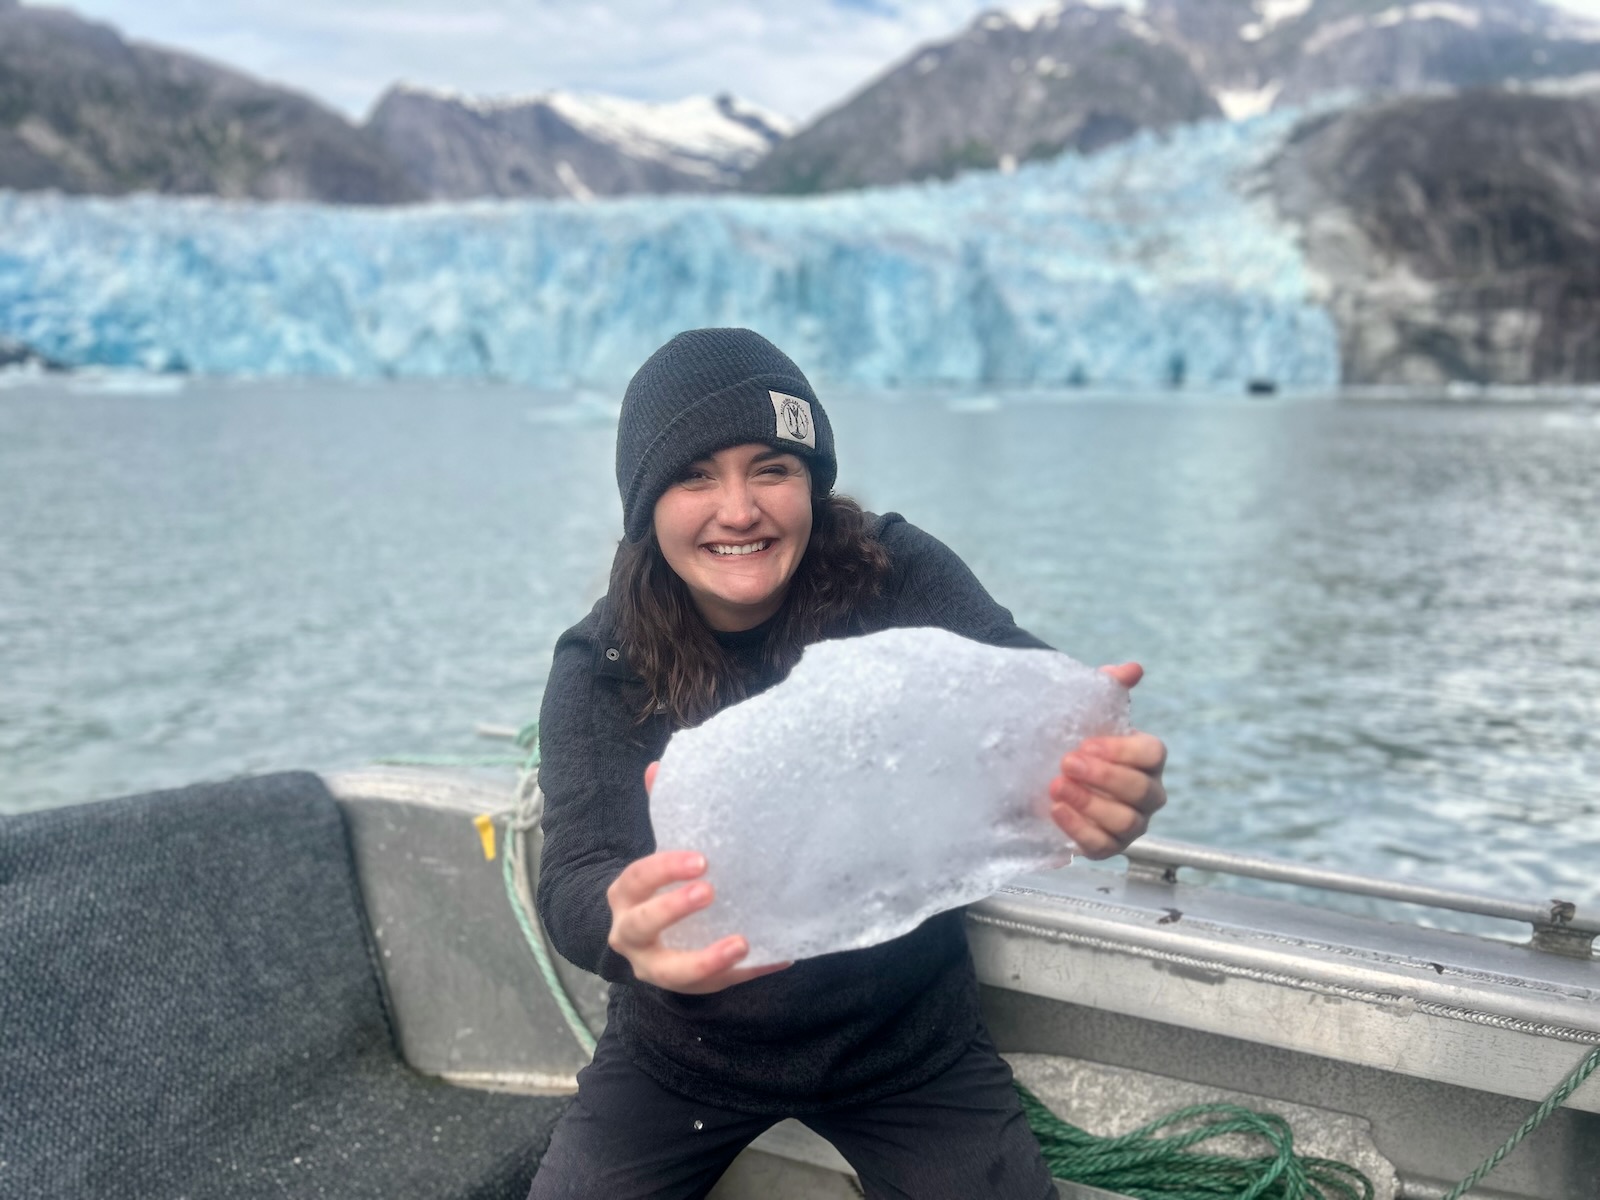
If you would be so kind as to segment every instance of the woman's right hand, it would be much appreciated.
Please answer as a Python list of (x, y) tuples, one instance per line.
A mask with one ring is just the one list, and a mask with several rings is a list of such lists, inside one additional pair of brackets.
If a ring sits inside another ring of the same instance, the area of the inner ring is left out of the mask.
[[(629, 961), (636, 979), (668, 990), (686, 994), (707, 994), (784, 969), (788, 962), (752, 968), (738, 968), (736, 964), (748, 954), (749, 946), (741, 936), (728, 936), (701, 950), (688, 951), (666, 948), (659, 939), (665, 928), (710, 904), (714, 898), (713, 886), (701, 880), (707, 865), (703, 855), (687, 851), (661, 851), (637, 860), (627, 866), (606, 891), (612, 915), (608, 944)], [(658, 764), (652, 763), (644, 775), (647, 789), (651, 788)], [(676, 882), (687, 886), (662, 891)]]

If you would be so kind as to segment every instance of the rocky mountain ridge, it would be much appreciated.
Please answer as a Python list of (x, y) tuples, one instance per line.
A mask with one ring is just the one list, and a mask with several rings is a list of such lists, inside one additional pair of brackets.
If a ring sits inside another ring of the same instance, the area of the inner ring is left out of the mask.
[(84, 20), (64, 10), (0, 4), (0, 186), (26, 190), (52, 188), (71, 193), (120, 194), (141, 191), (279, 200), (322, 200), (353, 203), (397, 203), (421, 197), (382, 148), (333, 112), (302, 95), (264, 83), (188, 55), (125, 41), (111, 26)]
[(801, 193), (947, 177), (962, 169), (1003, 167), (1068, 150), (1090, 152), (1149, 128), (1159, 129), (1223, 114), (1186, 57), (1133, 12), (1074, 3), (1032, 16), (997, 11), (985, 14), (952, 39), (922, 47), (852, 97), (779, 145), (746, 175), (750, 190)]
[(139, 191), (369, 203), (484, 197), (576, 197), (745, 189), (800, 193), (946, 177), (962, 170), (1000, 168), (1069, 150), (1090, 152), (1145, 130), (1225, 115), (1237, 117), (1342, 91), (1376, 95), (1492, 85), (1533, 86), (1600, 75), (1600, 31), (1540, 0), (1146, 0), (1140, 11), (1089, 0), (1062, 0), (1029, 10), (987, 12), (949, 39), (923, 46), (796, 133), (781, 118), (724, 95), (660, 105), (558, 92), (513, 99), (474, 98), (402, 86), (389, 89), (361, 128), (309, 98), (187, 55), (126, 41), (112, 28), (54, 9), (0, 0), (0, 187), (114, 194)]
[(481, 100), (401, 87), (391, 89), (360, 128), (309, 97), (183, 53), (125, 40), (113, 26), (83, 19), (70, 11), (0, 0), (0, 188), (114, 195), (142, 192), (214, 195), (231, 198), (388, 204), (485, 196), (588, 196), (726, 189), (788, 129), (785, 119), (730, 96), (696, 97), (663, 106), (556, 92), (520, 100)]
[(1584, 23), (1540, 0), (1147, 0), (1139, 11), (1082, 0), (1058, 0), (1041, 8), (987, 11), (951, 39), (920, 48), (780, 145), (746, 177), (751, 190), (801, 193), (946, 176), (959, 168), (991, 167), (1068, 150), (1092, 151), (1138, 132), (1218, 115), (1239, 118), (1341, 92), (1369, 95), (1530, 83), (1600, 73), (1600, 26)]
[(1148, 22), (1183, 52), (1232, 117), (1303, 102), (1329, 92), (1346, 91), (1369, 95), (1480, 87), (1567, 77), (1600, 71), (1600, 28), (1540, 0), (1147, 0)]

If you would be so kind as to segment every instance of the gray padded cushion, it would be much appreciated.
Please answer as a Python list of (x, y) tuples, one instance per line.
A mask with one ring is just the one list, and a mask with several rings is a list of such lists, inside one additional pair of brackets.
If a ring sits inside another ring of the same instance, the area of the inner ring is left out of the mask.
[(328, 1197), (332, 1200), (464, 1197), (521, 1199), (564, 1101), (470, 1092), (423, 1077), (401, 1063), (383, 1005), (342, 815), (319, 778), (296, 772), (0, 819), (0, 1196), (86, 1198)]

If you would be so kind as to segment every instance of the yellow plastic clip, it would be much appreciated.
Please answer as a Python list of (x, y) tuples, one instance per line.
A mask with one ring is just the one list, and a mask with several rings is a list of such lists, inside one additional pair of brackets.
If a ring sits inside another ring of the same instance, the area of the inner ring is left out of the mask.
[(472, 820), (479, 834), (485, 859), (492, 862), (496, 856), (496, 835), (493, 817), (488, 814), (480, 814)]

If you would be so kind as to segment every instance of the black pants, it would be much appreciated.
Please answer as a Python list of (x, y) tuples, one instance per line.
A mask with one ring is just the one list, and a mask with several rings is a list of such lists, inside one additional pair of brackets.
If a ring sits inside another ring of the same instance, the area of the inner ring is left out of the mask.
[[(860, 1177), (866, 1196), (875, 1200), (1053, 1200), (1056, 1191), (1013, 1088), (1011, 1071), (982, 1032), (963, 1056), (944, 1073), (920, 1087), (867, 1104), (800, 1116), (802, 1122), (834, 1145)], [(579, 1094), (554, 1131), (528, 1200), (564, 1200), (581, 1197), (629, 1200), (636, 1197), (699, 1198), (707, 1193), (742, 1149), (779, 1119), (707, 1107), (662, 1088), (632, 1064), (625, 1051), (609, 1032), (600, 1039), (594, 1061), (579, 1074)]]

